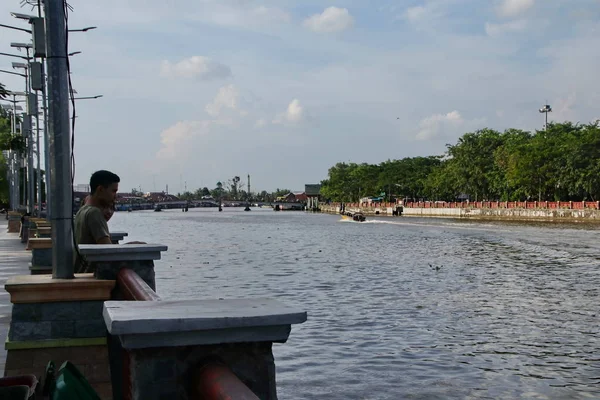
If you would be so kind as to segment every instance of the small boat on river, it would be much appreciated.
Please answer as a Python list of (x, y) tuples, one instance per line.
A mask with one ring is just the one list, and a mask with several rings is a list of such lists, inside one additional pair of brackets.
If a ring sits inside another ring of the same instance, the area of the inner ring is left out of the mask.
[(365, 222), (366, 218), (362, 212), (356, 212), (348, 211), (343, 214), (342, 217), (343, 220), (349, 220), (357, 222)]

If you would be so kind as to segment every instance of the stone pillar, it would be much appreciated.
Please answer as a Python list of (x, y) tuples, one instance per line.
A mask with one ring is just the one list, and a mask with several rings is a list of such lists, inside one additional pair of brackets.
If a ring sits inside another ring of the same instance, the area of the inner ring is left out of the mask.
[(29, 267), (32, 275), (45, 274), (52, 274), (52, 238), (30, 238), (28, 242), (28, 249), (30, 249), (32, 253), (32, 260)]
[(37, 229), (37, 237), (40, 238), (51, 238), (51, 234), (52, 232), (51, 227), (42, 226), (38, 226)]
[(156, 291), (154, 267), (154, 260), (159, 260), (161, 257), (161, 252), (167, 250), (167, 246), (156, 244), (144, 244), (116, 245), (113, 244), (109, 245), (79, 245), (79, 252), (87, 261), (94, 270), (94, 276), (98, 279), (116, 280), (119, 271), (123, 268), (128, 268), (136, 272), (152, 289)]
[[(106, 302), (104, 306), (104, 319), (110, 336), (118, 339), (124, 353), (117, 353), (116, 357), (125, 360), (123, 374), (113, 374), (126, 378), (122, 398), (134, 400), (156, 400), (168, 398), (189, 398), (186, 394), (194, 384), (192, 377), (199, 367), (209, 360), (218, 360), (227, 365), (240, 380), (262, 400), (277, 400), (275, 374), (275, 366), (272, 348), (273, 342), (284, 343), (289, 336), (292, 324), (303, 323), (307, 317), (306, 312), (291, 308), (275, 300), (257, 299), (235, 300), (189, 300), (153, 302), (115, 301)], [(121, 383), (114, 383), (114, 387), (121, 387)]]
[[(12, 318), (6, 348), (8, 350), (5, 375), (32, 373), (42, 379), (47, 364), (51, 359), (57, 366), (68, 360), (74, 363), (98, 393), (102, 399), (112, 399), (112, 388), (110, 376), (106, 329), (102, 314), (103, 302), (112, 298), (115, 286), (115, 280), (108, 277), (112, 275), (107, 272), (100, 279), (96, 279), (93, 274), (75, 274), (75, 279), (52, 279), (51, 275), (14, 276), (6, 282), (6, 290), (10, 293), (13, 306)], [(154, 277), (153, 260), (160, 259), (160, 250), (166, 250), (166, 246), (156, 245), (89, 245), (87, 252), (92, 259), (97, 259), (109, 266), (115, 267), (115, 274), (121, 267), (145, 268), (145, 277)], [(51, 263), (52, 239), (30, 239), (33, 255), (32, 264), (45, 262), (49, 254)]]
[(74, 279), (65, 280), (54, 279), (49, 275), (36, 275), (16, 276), (9, 278), (5, 286), (10, 295), (13, 306), (8, 338), (5, 344), (7, 355), (4, 376), (32, 374), (43, 380), (47, 363), (52, 360), (58, 366), (69, 359), (81, 371), (102, 399), (111, 399), (111, 389), (106, 334), (106, 330), (102, 316), (103, 301), (109, 300), (115, 281), (101, 281), (94, 279), (91, 274), (77, 274)]
[(20, 224), (21, 214), (18, 212), (13, 211), (9, 211), (7, 216), (8, 218), (8, 232), (11, 233), (18, 233), (20, 228)]

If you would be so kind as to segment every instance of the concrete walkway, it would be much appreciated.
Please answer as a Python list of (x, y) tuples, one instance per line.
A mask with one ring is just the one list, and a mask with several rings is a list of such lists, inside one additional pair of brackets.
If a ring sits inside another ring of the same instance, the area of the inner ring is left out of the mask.
[(1, 342), (0, 357), (0, 376), (4, 375), (6, 356), (6, 352), (4, 348), (4, 343), (7, 338), (12, 309), (9, 295), (4, 288), (4, 284), (9, 277), (16, 275), (29, 275), (28, 265), (31, 260), (31, 253), (25, 250), (25, 244), (20, 243), (20, 239), (17, 233), (7, 233), (7, 221), (4, 215), (0, 214), (0, 312), (0, 338)]

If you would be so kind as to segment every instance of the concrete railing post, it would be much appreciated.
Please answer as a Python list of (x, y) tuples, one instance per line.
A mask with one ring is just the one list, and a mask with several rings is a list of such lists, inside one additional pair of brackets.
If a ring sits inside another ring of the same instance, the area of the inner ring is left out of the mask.
[(152, 289), (156, 291), (154, 265), (154, 261), (161, 259), (161, 252), (167, 250), (167, 246), (158, 244), (136, 244), (116, 245), (112, 244), (110, 245), (79, 245), (79, 252), (94, 269), (94, 276), (98, 279), (103, 279), (116, 280), (120, 270), (124, 268), (128, 268), (136, 272)]
[(218, 393), (202, 393), (200, 397), (196, 397), (198, 389), (206, 388), (206, 382), (199, 372), (204, 366), (217, 360), (233, 372), (237, 378), (259, 398), (265, 400), (276, 400), (275, 364), (271, 344), (286, 342), (291, 331), (291, 325), (306, 322), (306, 313), (269, 299), (241, 299), (235, 300), (126, 301), (111, 301), (104, 304), (104, 319), (111, 338), (115, 338), (125, 352), (122, 377), (126, 377), (127, 381), (123, 383), (123, 398), (134, 400), (155, 400), (167, 398), (233, 398), (229, 397), (218, 397)]

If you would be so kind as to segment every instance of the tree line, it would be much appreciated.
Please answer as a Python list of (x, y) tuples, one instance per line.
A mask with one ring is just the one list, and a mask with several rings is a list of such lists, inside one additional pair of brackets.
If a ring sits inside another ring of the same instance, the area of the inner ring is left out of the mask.
[(425, 157), (409, 157), (396, 160), (388, 160), (378, 164), (337, 163), (329, 169), (327, 178), (322, 183), (321, 192), (328, 200), (350, 202), (369, 196), (383, 196), (387, 200), (394, 198), (411, 200), (454, 201), (467, 198), (474, 201), (522, 201), (526, 200), (549, 201), (600, 201), (600, 127), (598, 121), (589, 124), (549, 123), (546, 130), (531, 132), (510, 128), (503, 133), (489, 128), (463, 134), (455, 144), (447, 144), (445, 154)]
[[(182, 193), (177, 193), (175, 196), (181, 200), (188, 201), (199, 201), (211, 197), (216, 200), (217, 199), (232, 201), (255, 202), (274, 202), (277, 197), (290, 193), (290, 189), (277, 189), (273, 192), (269, 192), (265, 190), (248, 194), (246, 190), (242, 189), (243, 184), (240, 184), (240, 180), (234, 179), (227, 181), (225, 185), (211, 189), (207, 187), (199, 188), (193, 191), (186, 191)], [(132, 196), (138, 197), (142, 197), (143, 193), (134, 188), (131, 192)]]

